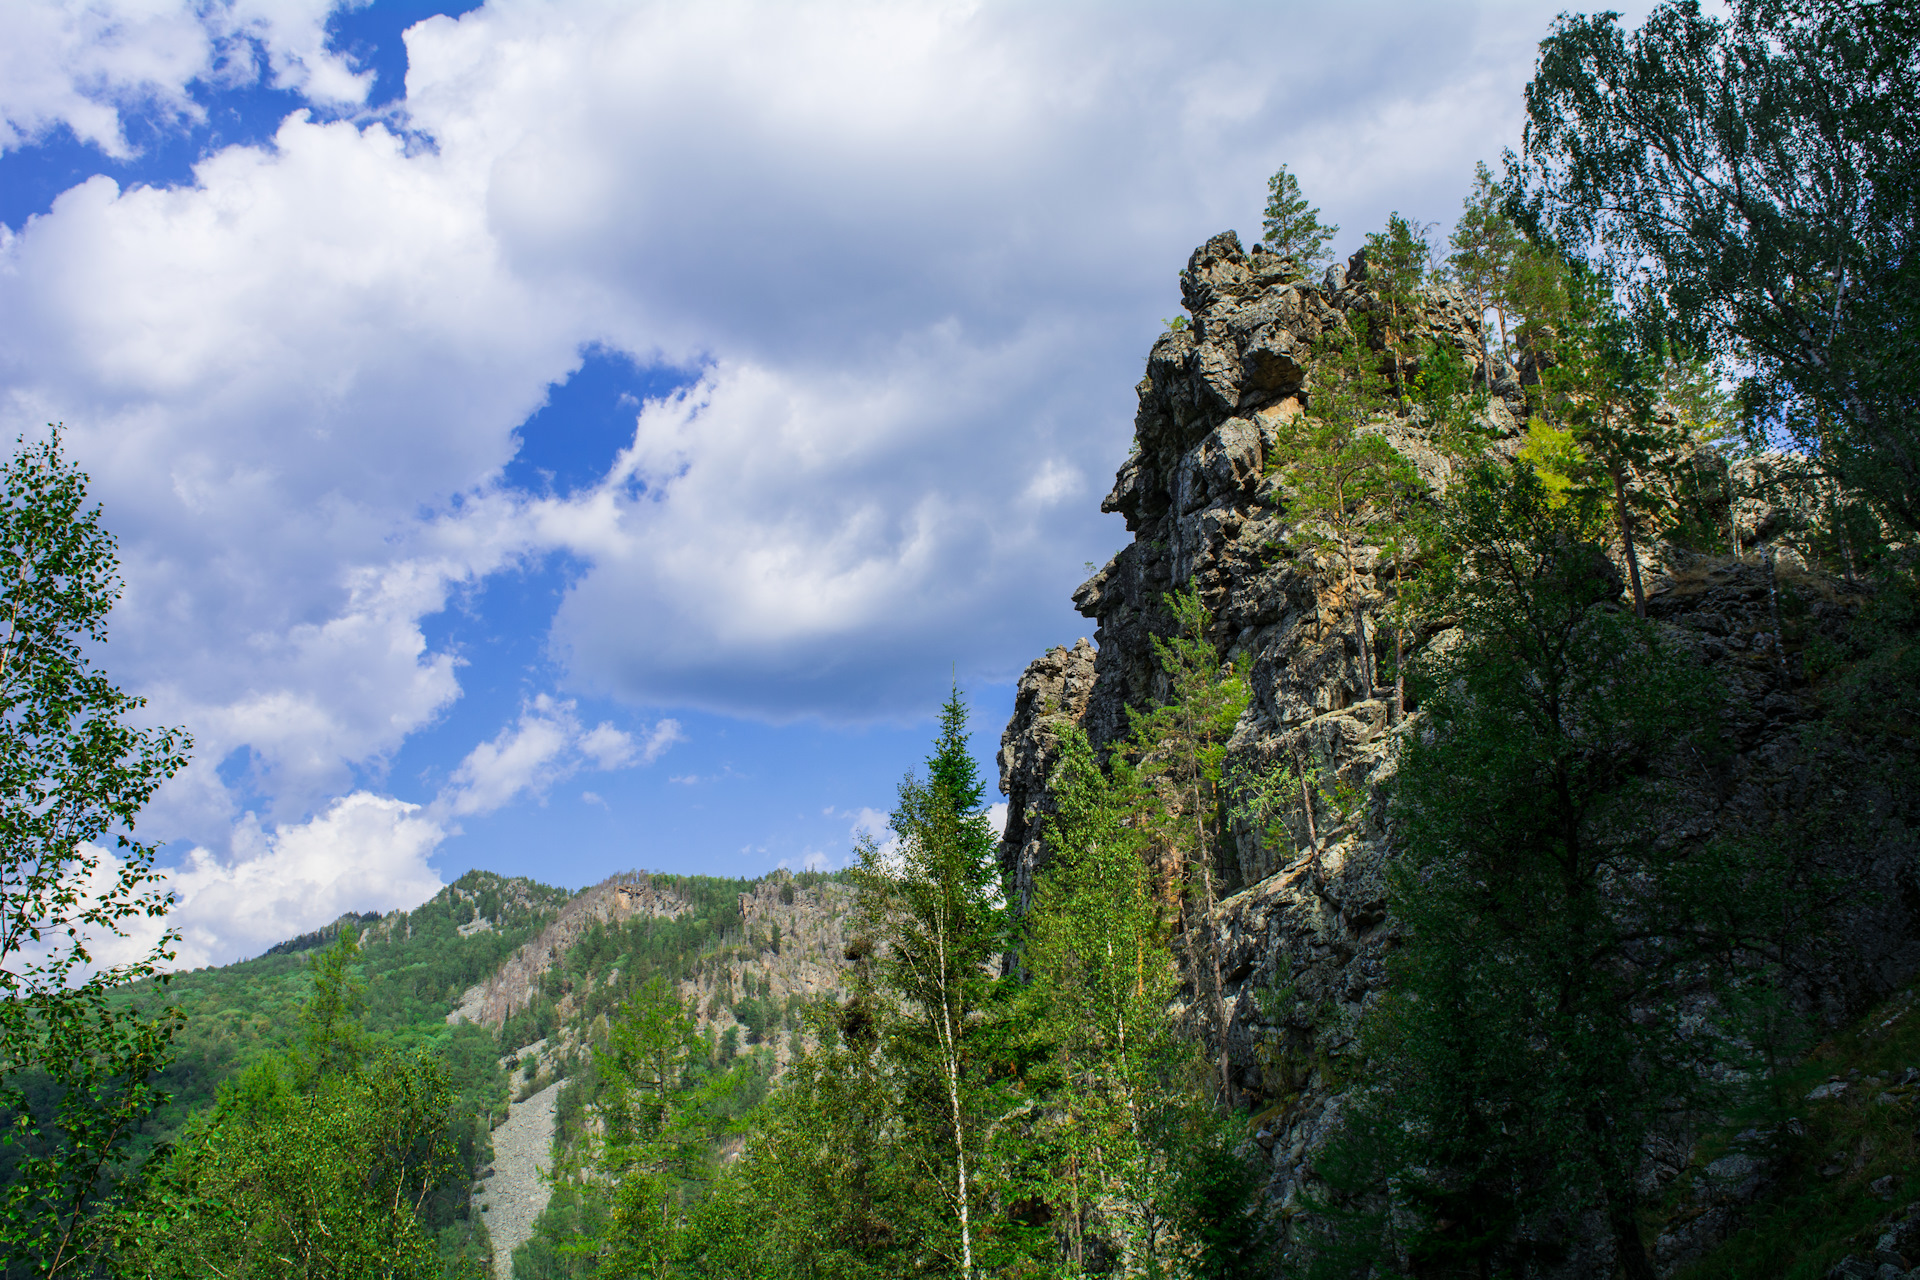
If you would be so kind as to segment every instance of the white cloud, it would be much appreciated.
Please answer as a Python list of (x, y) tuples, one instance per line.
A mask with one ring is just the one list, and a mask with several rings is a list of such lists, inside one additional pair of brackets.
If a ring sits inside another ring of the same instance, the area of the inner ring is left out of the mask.
[(123, 111), (145, 108), (165, 120), (200, 120), (206, 114), (188, 91), (195, 81), (232, 88), (264, 81), (319, 102), (357, 104), (364, 100), (373, 75), (354, 71), (342, 56), (326, 51), (326, 19), (335, 10), (359, 7), (370, 0), (226, 0), (214, 3), (170, 0), (12, 0), (0, 9), (0, 152), (36, 140), (60, 124), (114, 157), (133, 152), (125, 136)]
[[(688, 740), (678, 721), (670, 718), (662, 718), (648, 734), (644, 745), (639, 752), (641, 763), (650, 765), (674, 745)], [(612, 767), (604, 764), (602, 768)]]
[(197, 846), (168, 871), (167, 883), (176, 896), (176, 904), (163, 919), (137, 919), (127, 937), (102, 940), (96, 954), (107, 963), (123, 962), (148, 955), (163, 928), (175, 928), (181, 935), (170, 967), (184, 969), (260, 954), (267, 947), (353, 911), (410, 910), (443, 888), (442, 878), (427, 862), (449, 832), (421, 807), (358, 790), (333, 802), (324, 812), (305, 822), (265, 830), (248, 820), (239, 825), (231, 860)]
[(543, 797), (551, 786), (587, 767), (607, 772), (637, 763), (652, 764), (672, 743), (684, 740), (675, 721), (663, 720), (649, 733), (645, 747), (637, 751), (632, 736), (604, 722), (583, 732), (574, 702), (540, 694), (524, 706), (518, 720), (490, 740), (476, 745), (455, 769), (433, 806), (433, 811), (455, 817), (494, 812), (526, 793)]
[[(609, 723), (603, 722), (592, 730), (580, 736), (579, 750), (600, 770), (612, 770), (628, 764), (636, 757), (636, 747), (631, 735), (615, 728)], [(663, 727), (670, 726), (668, 742), (677, 741), (677, 722), (667, 721), (656, 727), (654, 738), (659, 737)], [(646, 764), (658, 758), (659, 750), (650, 750), (644, 757)]]
[[(1229, 225), (1255, 232), (1267, 174), (1286, 161), (1352, 244), (1390, 210), (1450, 219), (1476, 161), (1514, 139), (1531, 53), (1555, 6), (1518, 0), (1472, 9), (1425, 5), (1130, 8), (1015, 4), (693, 5), (625, 0), (496, 0), (410, 30), (408, 96), (395, 124), (290, 116), (269, 144), (217, 152), (180, 188), (85, 181), (0, 240), (0, 432), (61, 420), (121, 542), (129, 593), (114, 616), (113, 673), (198, 737), (198, 758), (142, 823), (207, 849), (206, 885), (247, 864), (246, 806), (213, 767), (243, 747), (274, 832), (302, 832), (460, 697), (458, 655), (430, 647), (423, 624), (457, 592), (552, 550), (581, 566), (552, 630), (570, 692), (783, 720), (901, 718), (935, 705), (950, 674), (1008, 680), (1068, 622), (1064, 595), (1114, 538), (1091, 499), (1124, 451), (1142, 354), (1176, 299), (1175, 275), (1192, 245)], [(194, 116), (191, 83), (266, 77), (321, 105), (362, 100), (367, 82), (324, 46), (329, 0), (36, 0), (0, 11), (0, 150), (60, 125), (121, 153), (124, 109)], [(634, 438), (604, 483), (563, 499), (501, 490), (518, 428), (591, 343), (705, 372), (689, 394), (636, 407)], [(536, 795), (577, 769), (651, 762), (681, 737), (673, 719), (636, 731), (581, 726), (556, 696), (461, 761), (434, 812), (449, 819)]]
[(526, 790), (539, 793), (570, 771), (563, 757), (580, 737), (572, 703), (559, 703), (543, 693), (524, 709), (517, 723), (502, 730), (493, 740), (475, 746), (455, 771), (437, 803), (456, 817), (495, 811)]

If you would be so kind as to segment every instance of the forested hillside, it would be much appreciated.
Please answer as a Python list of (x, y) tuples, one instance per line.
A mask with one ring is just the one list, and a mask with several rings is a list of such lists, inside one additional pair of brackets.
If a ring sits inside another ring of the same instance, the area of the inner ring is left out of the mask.
[[(1131, 447), (1104, 502), (1131, 538), (1072, 595), (1096, 633), (1027, 667), (998, 755), (1008, 819), (996, 833), (955, 686), (926, 757), (900, 786), (886, 845), (865, 838), (845, 873), (741, 880), (621, 873), (577, 894), (473, 872), (413, 913), (349, 918), (246, 964), (157, 979), (155, 961), (7, 1004), (9, 1048), (8, 1274), (596, 1277), (1554, 1277), (1920, 1277), (1920, 427), (1913, 384), (1920, 29), (1896, 6), (1739, 2), (1718, 16), (1668, 2), (1631, 31), (1616, 16), (1560, 18), (1542, 45), (1520, 150), (1471, 176), (1450, 228), (1393, 214), (1346, 260), (1295, 174), (1274, 174), (1260, 241), (1213, 235), (1177, 275), (1182, 310), (1146, 352)], [(146, 742), (139, 800), (178, 759), (160, 735)], [(143, 863), (131, 856), (122, 899), (136, 910)]]

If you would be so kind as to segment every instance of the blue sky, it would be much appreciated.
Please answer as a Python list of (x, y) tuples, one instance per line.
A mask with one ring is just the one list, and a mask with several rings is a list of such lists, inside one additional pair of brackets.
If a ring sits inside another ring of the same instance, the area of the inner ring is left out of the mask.
[(195, 760), (143, 817), (174, 877), (182, 964), (228, 961), (348, 911), (411, 906), (471, 866), (581, 886), (628, 867), (735, 875), (845, 862), (855, 826), (880, 821), (902, 773), (922, 761), (950, 680), (972, 700), (975, 751), (988, 778), (1019, 670), (1046, 647), (1090, 632), (1068, 596), (1127, 536), (1098, 506), (1131, 436), (1132, 389), (1191, 247), (1224, 228), (1257, 235), (1267, 175), (1286, 162), (1352, 246), (1392, 210), (1450, 226), (1476, 163), (1518, 140), (1520, 89), (1556, 4), (1150, 5), (673, 4), (626, 0), (339, 4), (329, 0), (27, 0), (0, 14), (0, 411), (16, 434), (59, 421), (121, 541), (127, 585), (105, 665), (197, 741)]

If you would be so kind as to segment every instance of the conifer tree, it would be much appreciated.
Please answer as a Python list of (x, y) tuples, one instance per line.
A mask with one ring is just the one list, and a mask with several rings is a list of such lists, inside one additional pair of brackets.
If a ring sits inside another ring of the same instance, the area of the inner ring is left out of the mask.
[(1711, 990), (1776, 901), (1763, 873), (1724, 850), (1688, 848), (1654, 826), (1668, 772), (1655, 762), (1695, 768), (1713, 753), (1718, 692), (1647, 624), (1614, 608), (1616, 581), (1595, 538), (1606, 526), (1600, 494), (1576, 488), (1556, 502), (1528, 466), (1486, 465), (1450, 499), (1439, 544), (1454, 551), (1433, 568), (1443, 607), (1459, 618), (1466, 642), (1431, 660), (1423, 733), (1405, 746), (1393, 801), (1397, 839), (1388, 900), (1408, 939), (1393, 963), (1391, 992), (1363, 1027), (1371, 1078), (1342, 1140), (1321, 1166), (1333, 1191), (1318, 1206), (1341, 1224), (1323, 1250), (1324, 1271), (1358, 1275), (1388, 1250), (1416, 1269), (1496, 1271), (1515, 1264), (1514, 1250), (1593, 1210), (1612, 1232), (1618, 1266), (1640, 1280), (1653, 1275), (1640, 1229), (1639, 1161), (1648, 1134), (1668, 1114), (1715, 1101), (1716, 1081), (1737, 1078), (1708, 1065), (1735, 1044), (1704, 1018), (1714, 1003), (1685, 1006), (1686, 992)]
[(1483, 374), (1489, 385), (1493, 379), (1493, 354), (1484, 321), (1487, 313), (1493, 311), (1498, 325), (1501, 358), (1506, 358), (1509, 346), (1507, 319), (1513, 263), (1524, 241), (1503, 208), (1506, 193), (1483, 162), (1476, 164), (1474, 187), (1464, 202), (1463, 213), (1449, 237), (1450, 254), (1447, 261), (1454, 279), (1468, 296), (1482, 320), (1480, 343)]
[(1403, 559), (1411, 550), (1409, 515), (1426, 487), (1408, 461), (1379, 432), (1369, 429), (1392, 403), (1366, 338), (1368, 323), (1364, 315), (1325, 336), (1317, 346), (1308, 412), (1292, 420), (1292, 434), (1274, 454), (1287, 487), (1287, 509), (1294, 541), (1308, 550), (1337, 552), (1342, 571), (1336, 592), (1354, 621), (1363, 681), (1371, 688), (1377, 683), (1366, 633), (1364, 606), (1357, 592), (1357, 552), (1364, 538), (1377, 536)]
[(1292, 258), (1302, 275), (1310, 275), (1324, 268), (1331, 258), (1328, 246), (1339, 229), (1337, 225), (1321, 223), (1319, 209), (1311, 206), (1301, 193), (1296, 177), (1284, 165), (1269, 179), (1269, 197), (1264, 216), (1264, 242), (1278, 256)]
[(1221, 781), (1226, 745), (1252, 696), (1244, 674), (1220, 662), (1208, 632), (1211, 620), (1196, 588), (1164, 597), (1176, 624), (1172, 636), (1153, 638), (1155, 653), (1167, 680), (1167, 697), (1145, 713), (1129, 707), (1132, 733), (1115, 765), (1121, 783), (1153, 797), (1144, 815), (1160, 867), (1162, 897), (1177, 920), (1196, 998), (1205, 992), (1217, 1047), (1217, 1085), (1221, 1099), (1230, 1106), (1235, 1102), (1226, 1044), (1227, 1020), (1217, 946), (1200, 942), (1207, 915), (1218, 900), (1215, 870), (1225, 819)]
[(1406, 362), (1418, 353), (1412, 330), (1418, 307), (1418, 293), (1426, 280), (1430, 248), (1421, 229), (1397, 212), (1390, 214), (1385, 230), (1366, 236), (1367, 281), (1382, 313), (1374, 336), (1379, 337), (1391, 361), (1393, 394), (1405, 396), (1409, 390), (1405, 369)]
[(992, 973), (1009, 937), (995, 836), (982, 801), (985, 787), (967, 745), (967, 710), (956, 686), (942, 710), (941, 732), (924, 783), (910, 774), (902, 783), (891, 821), (898, 847), (885, 852), (866, 835), (858, 848), (859, 912), (879, 945), (875, 962), (877, 993), (891, 1004), (885, 1022), (888, 1051), (907, 1076), (907, 1122), (918, 1129), (918, 1149), (935, 1169), (952, 1215), (951, 1258), (963, 1280), (976, 1272), (976, 1205), (982, 1201), (987, 1112), (996, 1093), (988, 1069), (1005, 1008), (1009, 985)]

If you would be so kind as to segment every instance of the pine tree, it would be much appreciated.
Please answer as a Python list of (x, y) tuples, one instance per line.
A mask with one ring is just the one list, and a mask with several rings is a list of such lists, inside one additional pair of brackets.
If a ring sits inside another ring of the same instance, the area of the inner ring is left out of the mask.
[(1556, 502), (1528, 466), (1485, 465), (1450, 499), (1439, 544), (1453, 551), (1433, 568), (1440, 605), (1459, 619), (1466, 641), (1430, 661), (1422, 734), (1407, 741), (1392, 808), (1398, 840), (1388, 900), (1408, 939), (1393, 962), (1391, 992), (1364, 1025), (1371, 1081), (1338, 1148), (1322, 1166), (1333, 1192), (1318, 1206), (1339, 1224), (1326, 1264), (1334, 1274), (1360, 1274), (1385, 1250), (1410, 1259), (1414, 1270), (1497, 1270), (1516, 1264), (1512, 1251), (1591, 1210), (1607, 1224), (1627, 1276), (1652, 1276), (1640, 1227), (1639, 1159), (1652, 1128), (1676, 1109), (1709, 1106), (1733, 1061), (1713, 1059), (1736, 1043), (1681, 1000), (1758, 958), (1737, 959), (1754, 922), (1778, 907), (1765, 870), (1724, 849), (1695, 849), (1669, 839), (1654, 823), (1672, 769), (1701, 768), (1714, 751), (1719, 693), (1649, 625), (1614, 608), (1615, 579), (1595, 538), (1606, 526), (1600, 494), (1576, 488)]
[(1357, 592), (1357, 553), (1364, 537), (1387, 543), (1399, 563), (1411, 557), (1413, 503), (1425, 494), (1425, 485), (1410, 463), (1372, 426), (1392, 404), (1366, 338), (1367, 320), (1363, 316), (1325, 336), (1317, 346), (1308, 412), (1292, 420), (1292, 434), (1274, 453), (1287, 488), (1286, 509), (1296, 544), (1313, 552), (1337, 552), (1342, 572), (1332, 595), (1354, 619), (1363, 682), (1371, 689), (1377, 682), (1366, 632), (1364, 605)]
[(1454, 279), (1466, 293), (1482, 320), (1480, 341), (1483, 376), (1489, 385), (1493, 380), (1493, 355), (1484, 321), (1488, 311), (1493, 311), (1498, 324), (1501, 358), (1508, 356), (1509, 342), (1507, 324), (1510, 295), (1509, 287), (1514, 261), (1524, 241), (1502, 207), (1506, 194), (1483, 162), (1476, 165), (1474, 187), (1464, 202), (1464, 212), (1450, 235), (1448, 264)]
[(1324, 268), (1331, 259), (1328, 245), (1339, 229), (1337, 225), (1321, 223), (1319, 210), (1311, 206), (1301, 194), (1296, 177), (1283, 166), (1269, 179), (1269, 197), (1264, 216), (1264, 242), (1278, 256), (1292, 258), (1302, 275), (1310, 275)]
[(1196, 588), (1164, 597), (1176, 626), (1171, 636), (1153, 638), (1155, 653), (1167, 681), (1166, 698), (1146, 712), (1128, 708), (1132, 731), (1115, 766), (1121, 784), (1145, 792), (1143, 812), (1159, 869), (1161, 896), (1176, 919), (1195, 996), (1205, 995), (1218, 1051), (1216, 1084), (1221, 1099), (1230, 1107), (1236, 1098), (1227, 1055), (1224, 989), (1216, 946), (1201, 943), (1209, 912), (1219, 900), (1215, 872), (1224, 826), (1223, 765), (1227, 743), (1252, 696), (1244, 674), (1220, 662), (1208, 632), (1211, 621)]
[(1397, 212), (1390, 214), (1386, 228), (1366, 237), (1367, 282), (1383, 315), (1375, 330), (1391, 360), (1393, 394), (1405, 396), (1409, 389), (1405, 369), (1407, 361), (1417, 355), (1417, 343), (1412, 332), (1421, 288), (1426, 281), (1430, 248), (1421, 229)]

